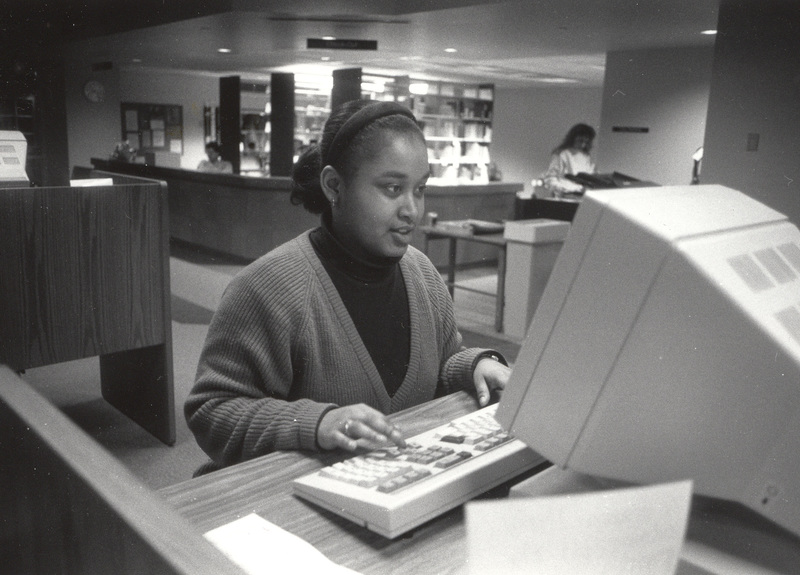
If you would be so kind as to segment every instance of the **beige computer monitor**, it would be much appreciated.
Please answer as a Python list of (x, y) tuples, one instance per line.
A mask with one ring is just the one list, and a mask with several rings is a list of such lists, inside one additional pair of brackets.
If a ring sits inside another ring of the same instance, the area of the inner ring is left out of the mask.
[(739, 192), (720, 186), (678, 186), (589, 192), (583, 200), (532, 321), (497, 412), (498, 420), (524, 442), (559, 466), (592, 475), (640, 483), (692, 479), (697, 493), (741, 503), (800, 535), (800, 231), (781, 214)]

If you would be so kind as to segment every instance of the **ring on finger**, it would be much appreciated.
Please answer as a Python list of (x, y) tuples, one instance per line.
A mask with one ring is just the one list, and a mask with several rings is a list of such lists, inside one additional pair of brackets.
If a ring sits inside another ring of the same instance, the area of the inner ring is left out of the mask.
[(352, 423), (353, 422), (349, 419), (345, 421), (343, 431), (344, 435), (348, 436), (349, 438), (349, 430)]

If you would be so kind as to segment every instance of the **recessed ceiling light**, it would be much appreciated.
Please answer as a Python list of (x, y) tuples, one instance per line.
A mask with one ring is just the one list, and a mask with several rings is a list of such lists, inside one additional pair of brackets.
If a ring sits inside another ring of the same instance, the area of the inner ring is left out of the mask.
[(456, 53), (457, 51), (457, 49), (453, 48), (445, 48), (445, 50), (444, 51), (448, 53)]
[(535, 80), (542, 83), (559, 84), (566, 84), (579, 83), (579, 80), (573, 78), (555, 77), (542, 77)]
[(138, 58), (133, 58), (131, 61), (134, 63), (141, 63), (142, 61), (142, 59)]
[(230, 53), (231, 51), (231, 49), (227, 48), (219, 48), (217, 51), (220, 53)]
[(332, 58), (328, 56), (324, 56), (320, 58), (322, 59), (320, 60), (325, 61), (330, 61), (331, 59)]
[(336, 39), (336, 37), (334, 36), (323, 36), (322, 39), (327, 41), (331, 41)]
[(710, 30), (705, 30), (701, 32), (701, 34), (706, 35), (715, 35), (717, 34), (717, 30), (713, 29), (708, 29)]

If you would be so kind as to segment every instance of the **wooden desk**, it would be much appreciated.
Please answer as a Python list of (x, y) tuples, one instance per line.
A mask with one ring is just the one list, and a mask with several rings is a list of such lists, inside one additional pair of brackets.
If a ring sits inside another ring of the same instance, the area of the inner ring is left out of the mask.
[(454, 291), (456, 284), (455, 278), (457, 261), (457, 244), (459, 240), (493, 245), (497, 247), (498, 253), (497, 276), (497, 292), (493, 293), (459, 285), (459, 289), (495, 296), (495, 329), (499, 332), (503, 332), (503, 318), (505, 283), (506, 255), (506, 242), (502, 233), (492, 234), (475, 234), (471, 230), (453, 225), (438, 224), (433, 226), (422, 226), (418, 228), (424, 235), (423, 252), (428, 254), (430, 240), (445, 239), (449, 240), (448, 274), (447, 283), (450, 293), (454, 298)]
[[(514, 219), (514, 205), (517, 194), (524, 189), (523, 183), (503, 182), (491, 182), (483, 184), (461, 184), (453, 185), (435, 184), (429, 181), (425, 193), (424, 212), (436, 213), (439, 222), (456, 220), (475, 219), (498, 221)], [(458, 252), (457, 265), (476, 264), (495, 256), (495, 249), (490, 245), (471, 242), (462, 244)], [(427, 255), (438, 268), (447, 265), (448, 255), (445, 242), (431, 244)], [(425, 240), (424, 235), (418, 227), (413, 234), (412, 245), (422, 251)]]
[[(463, 572), (466, 558), (465, 527), (462, 508), (454, 509), (395, 540), (386, 539), (334, 514), (313, 505), (292, 495), (291, 480), (347, 457), (341, 453), (312, 454), (297, 452), (278, 452), (160, 490), (162, 496), (204, 533), (253, 512), (307, 541), (333, 561), (364, 574), (438, 574)], [(412, 436), (479, 408), (474, 398), (463, 391), (395, 414), (391, 419), (403, 429), (406, 436)], [(529, 477), (548, 464), (543, 460), (543, 465), (522, 476), (520, 480)]]

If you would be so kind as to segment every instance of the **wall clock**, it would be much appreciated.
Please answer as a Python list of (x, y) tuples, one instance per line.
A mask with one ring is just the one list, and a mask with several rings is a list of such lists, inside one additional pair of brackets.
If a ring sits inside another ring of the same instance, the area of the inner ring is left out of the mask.
[(83, 89), (84, 95), (88, 101), (95, 103), (102, 102), (105, 100), (105, 88), (103, 84), (96, 80), (90, 80), (85, 83)]

